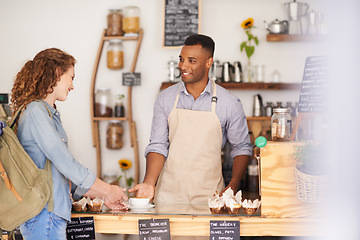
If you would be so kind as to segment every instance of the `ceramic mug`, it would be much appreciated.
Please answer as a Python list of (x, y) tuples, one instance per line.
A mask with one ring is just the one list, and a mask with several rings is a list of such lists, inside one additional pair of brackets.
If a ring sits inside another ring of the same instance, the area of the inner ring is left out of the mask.
[(150, 200), (149, 198), (139, 197), (133, 197), (129, 199), (129, 202), (132, 206), (137, 207), (144, 207), (148, 205)]

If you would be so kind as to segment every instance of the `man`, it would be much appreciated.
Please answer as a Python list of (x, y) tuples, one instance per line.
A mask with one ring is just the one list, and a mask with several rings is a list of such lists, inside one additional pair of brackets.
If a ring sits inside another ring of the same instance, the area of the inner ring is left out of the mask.
[(228, 138), (232, 146), (231, 156), (233, 160), (232, 178), (228, 186), (237, 192), (242, 176), (245, 171), (252, 152), (246, 119), (240, 100), (221, 87), (209, 80), (208, 73), (213, 62), (214, 42), (210, 37), (198, 34), (187, 37), (179, 57), (179, 65), (182, 81), (162, 91), (155, 102), (150, 142), (146, 149), (145, 154), (147, 161), (146, 173), (143, 183), (137, 185), (128, 192), (137, 192), (137, 196), (155, 197), (155, 203), (162, 202), (183, 202), (187, 203), (206, 202), (216, 191), (221, 192), (225, 190), (222, 174), (221, 155), (221, 150)]

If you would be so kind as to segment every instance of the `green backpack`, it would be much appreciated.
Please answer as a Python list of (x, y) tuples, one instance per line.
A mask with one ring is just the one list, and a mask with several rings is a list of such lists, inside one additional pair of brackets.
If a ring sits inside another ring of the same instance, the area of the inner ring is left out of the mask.
[[(16, 113), (13, 119), (8, 127), (3, 121), (0, 125), (0, 201), (0, 229), (11, 231), (25, 222), (39, 214), (48, 202), (48, 211), (53, 211), (53, 203), (51, 163), (48, 159), (46, 160), (45, 169), (39, 169), (23, 148), (12, 128), (16, 122), (20, 115), (22, 106)], [(46, 107), (51, 118), (52, 117), (50, 111), (44, 103)]]

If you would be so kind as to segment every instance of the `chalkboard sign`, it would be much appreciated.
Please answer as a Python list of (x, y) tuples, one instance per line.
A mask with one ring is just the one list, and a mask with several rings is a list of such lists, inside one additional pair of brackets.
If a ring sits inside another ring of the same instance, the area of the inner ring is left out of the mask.
[(138, 221), (139, 225), (139, 240), (154, 240), (152, 239), (161, 240), (170, 240), (170, 234), (169, 219), (148, 219), (146, 220), (140, 220)]
[(210, 221), (210, 240), (218, 240), (222, 239), (231, 240), (240, 240), (240, 222), (238, 221)]
[(80, 217), (78, 218), (71, 218), (71, 222), (68, 223), (66, 231), (68, 240), (75, 239), (86, 240), (90, 240), (95, 239), (95, 235), (94, 218), (92, 217)]
[(164, 23), (163, 46), (166, 47), (175, 47), (182, 46), (186, 38), (191, 35), (199, 33), (200, 29), (199, 23), (200, 15), (200, 0), (164, 0)]
[(327, 58), (323, 56), (315, 56), (311, 57), (307, 57), (305, 64), (303, 77), (299, 101), (298, 112), (301, 113), (315, 113), (324, 112), (327, 110), (327, 106), (326, 102), (328, 85), (327, 76), (327, 71), (328, 65)]
[(141, 85), (141, 73), (133, 73), (129, 72), (127, 73), (123, 73), (123, 84), (124, 86), (128, 86)]

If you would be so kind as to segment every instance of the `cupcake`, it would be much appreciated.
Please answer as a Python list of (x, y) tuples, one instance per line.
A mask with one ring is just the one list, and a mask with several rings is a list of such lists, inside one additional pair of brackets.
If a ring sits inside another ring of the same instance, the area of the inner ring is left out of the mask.
[(252, 202), (251, 200), (247, 200), (245, 199), (242, 203), (242, 207), (243, 207), (246, 213), (246, 214), (251, 215), (255, 214), (255, 213), (260, 205), (261, 205), (261, 201), (260, 201), (257, 199), (256, 199)]
[(208, 200), (208, 205), (210, 209), (211, 213), (215, 214), (219, 214), (223, 212), (224, 208), (224, 200), (220, 198), (218, 193), (216, 191), (215, 195)]
[(232, 198), (227, 199), (225, 203), (225, 209), (227, 213), (232, 214), (238, 214), (240, 210), (241, 206), (241, 204), (236, 201), (235, 197), (230, 197)]
[(81, 200), (77, 201), (74, 201), (73, 199), (72, 205), (73, 211), (80, 212), (85, 212), (87, 209), (88, 198), (87, 200), (84, 196)]
[(89, 211), (94, 212), (100, 212), (103, 204), (104, 202), (104, 200), (97, 197), (96, 198), (90, 201), (88, 205)]

